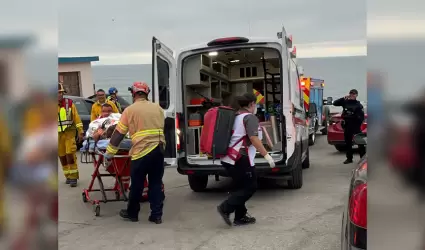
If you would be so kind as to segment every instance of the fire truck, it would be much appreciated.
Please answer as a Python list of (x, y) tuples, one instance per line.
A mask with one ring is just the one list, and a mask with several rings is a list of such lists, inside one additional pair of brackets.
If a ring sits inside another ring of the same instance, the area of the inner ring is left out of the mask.
[(300, 76), (300, 82), (303, 93), (304, 105), (307, 112), (309, 127), (309, 145), (314, 145), (316, 140), (316, 133), (320, 130), (324, 129), (323, 127), (325, 126), (322, 115), (324, 111), (323, 100), (323, 93), (325, 84), (323, 80), (310, 77)]

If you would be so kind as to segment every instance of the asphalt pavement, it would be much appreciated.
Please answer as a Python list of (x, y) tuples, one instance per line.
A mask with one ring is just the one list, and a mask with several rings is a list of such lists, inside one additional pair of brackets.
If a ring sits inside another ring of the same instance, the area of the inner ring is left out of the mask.
[[(345, 155), (336, 151), (334, 147), (327, 144), (325, 136), (318, 136), (316, 144), (310, 148), (311, 168), (304, 170), (304, 184), (301, 190), (287, 190), (280, 183), (266, 182), (247, 204), (250, 214), (258, 219), (256, 224), (242, 227), (227, 227), (217, 213), (215, 208), (227, 195), (230, 179), (222, 178), (218, 183), (211, 176), (208, 191), (203, 193), (195, 193), (189, 188), (186, 176), (179, 175), (174, 168), (166, 169), (164, 180), (166, 196), (164, 207), (163, 224), (158, 225), (148, 222), (149, 203), (143, 203), (138, 223), (123, 221), (118, 215), (119, 210), (126, 207), (124, 202), (101, 204), (100, 217), (95, 217), (91, 205), (82, 201), (82, 189), (87, 187), (93, 170), (93, 164), (79, 164), (80, 180), (78, 188), (71, 188), (64, 183), (64, 179), (60, 177), (59, 194), (59, 248), (63, 250), (73, 249), (98, 250), (124, 250), (128, 249), (159, 250), (173, 250), (218, 249), (222, 250), (241, 249), (318, 250), (322, 249), (333, 250), (340, 249), (340, 234), (342, 209), (348, 191), (350, 174), (355, 164), (343, 165)], [(95, 197), (101, 198), (100, 194)]]

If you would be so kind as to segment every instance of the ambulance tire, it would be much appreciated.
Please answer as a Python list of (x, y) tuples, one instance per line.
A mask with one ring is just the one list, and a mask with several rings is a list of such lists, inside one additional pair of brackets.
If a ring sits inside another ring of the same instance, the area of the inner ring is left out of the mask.
[(302, 163), (300, 163), (297, 167), (290, 172), (290, 176), (293, 177), (289, 180), (288, 181), (288, 188), (291, 189), (298, 189), (302, 188), (303, 184), (303, 172)]
[(309, 148), (307, 148), (306, 157), (303, 162), (302, 164), (302, 168), (305, 169), (311, 168), (310, 167), (309, 152)]
[(188, 175), (188, 179), (190, 188), (195, 192), (201, 192), (205, 191), (208, 184), (208, 175)]

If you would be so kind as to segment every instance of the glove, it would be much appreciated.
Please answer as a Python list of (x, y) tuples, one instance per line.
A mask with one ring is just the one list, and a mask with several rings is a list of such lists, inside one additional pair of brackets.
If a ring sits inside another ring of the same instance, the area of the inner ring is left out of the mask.
[(113, 156), (112, 154), (106, 153), (104, 156), (104, 163), (103, 165), (105, 169), (108, 169), (112, 162)]
[(268, 154), (264, 156), (264, 159), (268, 161), (266, 162), (268, 162), (270, 167), (273, 168), (275, 167), (275, 163), (272, 157)]

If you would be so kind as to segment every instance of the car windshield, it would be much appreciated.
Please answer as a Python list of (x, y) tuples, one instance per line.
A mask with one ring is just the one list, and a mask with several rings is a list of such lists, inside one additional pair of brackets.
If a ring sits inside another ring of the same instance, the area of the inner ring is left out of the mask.
[(129, 104), (133, 102), (133, 101), (131, 96), (118, 96), (118, 101), (122, 104), (131, 105)]
[(77, 109), (79, 115), (90, 115), (90, 112), (87, 107), (84, 101), (85, 100), (79, 99), (74, 99), (73, 102)]

